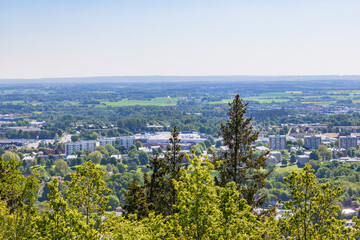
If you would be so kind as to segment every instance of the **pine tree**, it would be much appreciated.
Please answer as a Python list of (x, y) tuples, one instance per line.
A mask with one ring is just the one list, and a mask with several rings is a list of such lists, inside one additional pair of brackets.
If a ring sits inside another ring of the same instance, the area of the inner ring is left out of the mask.
[(124, 201), (125, 203), (123, 206), (125, 213), (128, 217), (131, 214), (137, 214), (137, 219), (141, 219), (148, 216), (149, 212), (149, 205), (146, 200), (145, 187), (144, 185), (139, 185), (135, 177), (128, 187), (128, 190), (124, 192), (125, 197)]
[(166, 179), (167, 177), (168, 185), (167, 183), (169, 193), (171, 194), (169, 204), (170, 204), (170, 208), (173, 209), (172, 206), (176, 204), (177, 200), (176, 190), (175, 189), (173, 184), (173, 180), (180, 181), (181, 175), (181, 171), (184, 155), (180, 153), (180, 143), (181, 139), (179, 137), (179, 132), (176, 126), (175, 125), (172, 132), (171, 130), (170, 144), (167, 148), (167, 152), (165, 155), (166, 170), (167, 174)]
[(165, 178), (166, 170), (165, 160), (159, 157), (158, 153), (154, 158), (150, 159), (150, 165), (147, 166), (153, 171), (149, 179), (145, 172), (144, 177), (145, 188), (147, 196), (147, 201), (151, 210), (153, 210), (157, 213), (162, 213), (163, 215), (167, 215), (168, 203), (168, 194), (166, 191), (167, 182)]
[(228, 149), (228, 150), (224, 152), (220, 162), (219, 160), (217, 168), (220, 176), (215, 178), (215, 183), (220, 186), (225, 187), (228, 182), (235, 182), (237, 188), (242, 198), (246, 199), (249, 205), (253, 207), (259, 206), (264, 203), (266, 195), (255, 200), (255, 196), (259, 189), (263, 188), (265, 185), (265, 180), (272, 171), (265, 171), (268, 152), (257, 157), (254, 156), (253, 144), (257, 139), (259, 133), (254, 130), (251, 124), (252, 117), (244, 117), (248, 108), (248, 103), (244, 103), (238, 94), (230, 104), (228, 115), (229, 118), (225, 124), (221, 123), (219, 135), (223, 138), (224, 144)]

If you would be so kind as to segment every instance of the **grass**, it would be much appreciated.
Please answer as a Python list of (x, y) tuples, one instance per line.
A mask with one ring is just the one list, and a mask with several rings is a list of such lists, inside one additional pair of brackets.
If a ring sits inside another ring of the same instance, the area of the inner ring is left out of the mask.
[(281, 173), (289, 172), (290, 174), (293, 171), (301, 171), (302, 169), (303, 168), (299, 168), (296, 164), (290, 165), (290, 164), (285, 167), (282, 167), (280, 163), (275, 169), (276, 172)]
[(337, 102), (335, 101), (315, 101), (317, 102), (311, 101), (313, 102), (300, 102), (303, 104), (308, 104), (319, 105), (326, 106), (331, 104), (335, 104)]
[(247, 97), (243, 99), (246, 101), (255, 101), (261, 103), (271, 103), (273, 102), (280, 103), (289, 101), (291, 99), (277, 98), (271, 98), (255, 97)]
[(179, 98), (174, 98), (161, 97), (157, 98), (154, 98), (150, 100), (133, 100), (123, 99), (120, 101), (115, 102), (105, 101), (101, 102), (101, 103), (106, 105), (107, 106), (115, 107), (132, 106), (137, 106), (135, 105), (144, 106), (161, 106), (172, 105), (176, 105)]

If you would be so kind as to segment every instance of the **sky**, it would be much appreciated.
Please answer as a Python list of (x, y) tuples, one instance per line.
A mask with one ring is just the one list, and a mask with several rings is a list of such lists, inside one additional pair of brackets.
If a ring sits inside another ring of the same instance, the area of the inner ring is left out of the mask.
[(188, 76), (225, 75), (360, 75), (360, 0), (230, 0), (162, 0), (131, 0), (127, 1), (115, 0), (31, 0), (0, 0), (0, 78), (41, 78), (64, 77), (165, 75)]

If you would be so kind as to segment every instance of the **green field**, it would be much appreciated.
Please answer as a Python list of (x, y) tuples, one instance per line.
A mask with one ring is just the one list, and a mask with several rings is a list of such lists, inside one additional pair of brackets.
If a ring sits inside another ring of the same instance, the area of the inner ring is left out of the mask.
[(279, 173), (284, 173), (286, 172), (291, 173), (293, 171), (301, 171), (302, 169), (303, 168), (299, 168), (296, 164), (292, 165), (288, 165), (285, 167), (281, 167), (281, 164), (277, 165), (277, 166), (274, 171), (278, 172)]
[(102, 101), (101, 103), (106, 105), (107, 106), (117, 107), (130, 106), (137, 106), (135, 105), (144, 106), (161, 106), (172, 105), (176, 105), (179, 98), (174, 98), (158, 97), (160, 98), (156, 98), (149, 100), (133, 100), (123, 99), (120, 101), (114, 102), (106, 101)]

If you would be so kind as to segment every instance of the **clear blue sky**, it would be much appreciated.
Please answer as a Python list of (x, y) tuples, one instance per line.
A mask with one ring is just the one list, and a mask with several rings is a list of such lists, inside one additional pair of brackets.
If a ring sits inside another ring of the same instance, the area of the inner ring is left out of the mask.
[(360, 1), (352, 0), (239, 0), (235, 1), (219, 0), (176, 0), (143, 0), (116, 1), (108, 0), (0, 0), (0, 78), (28, 78), (96, 76), (157, 75), (269, 75), (360, 74)]

